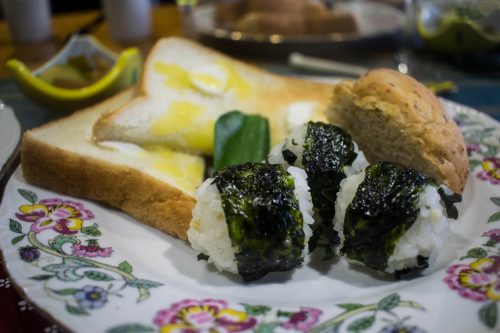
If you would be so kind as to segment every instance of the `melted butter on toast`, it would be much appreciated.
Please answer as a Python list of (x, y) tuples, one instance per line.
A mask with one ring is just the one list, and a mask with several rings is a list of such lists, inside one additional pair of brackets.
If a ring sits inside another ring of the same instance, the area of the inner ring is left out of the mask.
[(206, 113), (206, 109), (201, 105), (193, 103), (189, 101), (178, 100), (171, 103), (167, 111), (157, 120), (153, 123), (151, 128), (152, 134), (159, 136), (170, 136), (173, 143), (177, 146), (187, 145), (193, 149), (199, 151), (209, 154), (213, 151), (214, 139), (214, 120), (209, 117)]
[(203, 181), (205, 165), (203, 158), (198, 156), (171, 150), (167, 148), (157, 146), (143, 147), (134, 144), (115, 141), (104, 141), (97, 143), (100, 148), (118, 152), (134, 158), (140, 159), (142, 163), (146, 162), (146, 172), (154, 174), (159, 174), (161, 178), (167, 178), (169, 183), (191, 194), (195, 191), (196, 187)]

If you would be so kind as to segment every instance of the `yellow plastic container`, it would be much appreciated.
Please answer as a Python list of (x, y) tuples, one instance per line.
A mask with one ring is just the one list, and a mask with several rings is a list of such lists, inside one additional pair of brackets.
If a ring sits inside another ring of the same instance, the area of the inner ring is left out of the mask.
[[(107, 48), (90, 35), (75, 35), (70, 40), (51, 60), (35, 71), (30, 71), (27, 66), (17, 59), (12, 59), (7, 62), (7, 66), (13, 74), (20, 88), (24, 94), (34, 101), (49, 108), (60, 110), (74, 110), (94, 104), (136, 83), (140, 75), (142, 64), (142, 58), (138, 49), (134, 48), (129, 48), (123, 51), (118, 55)], [(40, 74), (53, 66), (65, 63), (70, 56), (81, 55), (88, 56), (97, 52), (101, 56), (107, 58), (113, 65), (99, 80), (85, 87), (73, 89), (54, 86), (40, 78)]]

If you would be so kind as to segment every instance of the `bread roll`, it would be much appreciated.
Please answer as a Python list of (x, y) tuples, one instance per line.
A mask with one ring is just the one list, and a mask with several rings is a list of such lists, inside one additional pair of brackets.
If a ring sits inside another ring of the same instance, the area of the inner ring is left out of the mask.
[(318, 15), (305, 15), (306, 34), (318, 34), (341, 33), (355, 33), (359, 31), (359, 27), (356, 18), (352, 13), (340, 12), (332, 12)]
[(347, 81), (342, 82), (335, 87), (333, 99), (327, 113), (328, 119), (349, 131), (370, 162), (374, 162), (387, 160), (411, 167), (431, 177), (439, 183), (443, 183), (459, 194), (464, 190), (469, 171), (466, 147), (462, 134), (454, 121), (447, 114), (434, 94), (423, 85), (411, 77), (390, 69), (377, 69), (368, 72), (355, 82)]
[(251, 12), (244, 15), (235, 25), (235, 30), (248, 33), (261, 34), (271, 34), (294, 35), (302, 35), (306, 33), (305, 22), (302, 15), (293, 13), (279, 13), (271, 12), (267, 13)]

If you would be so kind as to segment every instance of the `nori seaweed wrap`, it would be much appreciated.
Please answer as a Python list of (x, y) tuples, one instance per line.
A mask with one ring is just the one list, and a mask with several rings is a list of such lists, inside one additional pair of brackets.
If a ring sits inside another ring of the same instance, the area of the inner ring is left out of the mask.
[[(291, 270), (301, 265), (307, 250), (307, 242), (311, 233), (308, 224), (313, 222), (307, 211), (311, 206), (305, 175), (302, 170), (295, 168), (286, 169), (280, 165), (273, 165), (262, 163), (246, 163), (225, 168), (216, 173), (213, 179), (206, 180), (196, 193), (198, 201), (193, 213), (193, 218), (188, 235), (189, 240), (194, 248), (209, 256), (209, 261), (213, 262), (220, 269), (239, 273), (244, 281), (253, 281), (261, 278), (270, 272)], [(215, 230), (219, 230), (216, 235), (209, 235)]]
[(400, 274), (427, 268), (429, 258), (436, 256), (448, 231), (448, 217), (456, 218), (456, 214), (452, 213), (451, 206), (446, 207), (446, 202), (451, 203), (459, 201), (459, 196), (450, 193), (448, 189), (436, 186), (434, 181), (412, 169), (390, 162), (380, 162), (369, 166), (360, 174), (352, 176), (342, 182), (342, 189), (338, 196), (335, 230), (339, 232), (342, 241), (340, 253), (353, 262), (359, 263), (377, 271)]
[(338, 238), (332, 227), (333, 220), (335, 213), (335, 203), (341, 180), (352, 174), (359, 172), (368, 164), (349, 134), (342, 129), (331, 124), (311, 121), (294, 129), (290, 136), (272, 150), (268, 158), (270, 163), (278, 163), (286, 166), (290, 165), (303, 168), (306, 172), (315, 212), (315, 218), (318, 222), (313, 226), (314, 234), (310, 244), (310, 250), (313, 250), (320, 235), (326, 237), (330, 250), (338, 244)]

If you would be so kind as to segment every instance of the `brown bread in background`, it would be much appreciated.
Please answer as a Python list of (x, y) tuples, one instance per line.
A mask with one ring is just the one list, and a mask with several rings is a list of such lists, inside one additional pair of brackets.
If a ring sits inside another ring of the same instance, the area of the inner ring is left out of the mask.
[(217, 5), (215, 17), (216, 26), (223, 29), (240, 31), (245, 33), (260, 34), (278, 34), (288, 36), (300, 36), (310, 34), (347, 33), (354, 33), (358, 31), (358, 25), (354, 16), (350, 13), (334, 11), (329, 11), (322, 3), (303, 0), (242, 0), (240, 1), (230, 2)]

